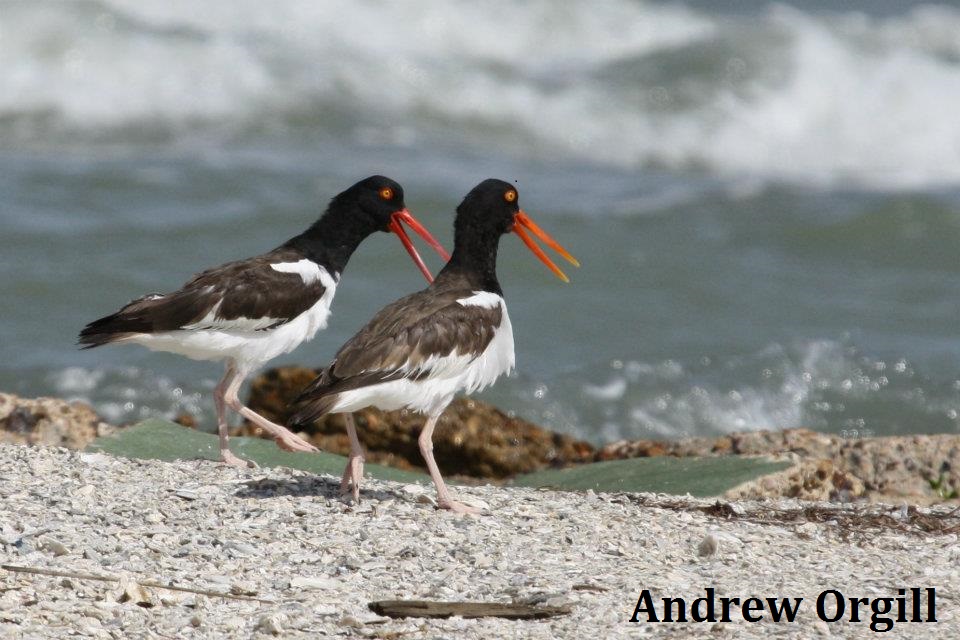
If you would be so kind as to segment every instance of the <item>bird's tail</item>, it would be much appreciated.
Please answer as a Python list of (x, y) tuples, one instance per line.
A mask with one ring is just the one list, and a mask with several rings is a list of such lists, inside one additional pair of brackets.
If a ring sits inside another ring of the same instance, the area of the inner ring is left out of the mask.
[(152, 321), (143, 313), (148, 304), (163, 298), (161, 294), (151, 294), (130, 302), (117, 312), (91, 322), (82, 329), (78, 338), (78, 343), (83, 349), (87, 349), (124, 340), (135, 334), (152, 332)]
[(329, 369), (324, 369), (321, 374), (308, 385), (292, 403), (296, 409), (287, 422), (287, 426), (291, 428), (299, 428), (312, 423), (319, 418), (330, 412), (337, 400), (337, 393), (330, 388)]
[(345, 377), (338, 377), (334, 372), (336, 360), (324, 369), (317, 378), (306, 387), (293, 403), (296, 410), (287, 423), (288, 427), (302, 427), (331, 412), (338, 411), (337, 405), (344, 393), (350, 391), (407, 377), (405, 370), (399, 369), (387, 372), (381, 371), (373, 371)]
[(92, 348), (119, 341), (136, 333), (125, 328), (127, 324), (118, 313), (97, 320), (90, 323), (79, 333), (78, 344), (84, 349)]

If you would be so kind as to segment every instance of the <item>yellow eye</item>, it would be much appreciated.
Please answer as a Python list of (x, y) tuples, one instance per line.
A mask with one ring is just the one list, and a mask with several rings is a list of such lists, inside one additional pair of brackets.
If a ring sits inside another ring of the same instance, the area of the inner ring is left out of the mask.
[(384, 187), (386, 188), (381, 189), (379, 193), (380, 197), (385, 200), (392, 200), (394, 193), (392, 189), (388, 187)]
[(516, 201), (517, 197), (517, 192), (513, 190), (508, 190), (504, 195), (504, 200), (510, 203)]

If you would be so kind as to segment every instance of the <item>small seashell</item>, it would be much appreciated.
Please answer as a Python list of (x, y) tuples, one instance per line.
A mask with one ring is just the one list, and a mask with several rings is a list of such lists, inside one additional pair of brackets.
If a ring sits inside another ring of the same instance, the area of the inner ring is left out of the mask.
[(707, 534), (700, 542), (697, 549), (698, 556), (703, 557), (708, 557), (717, 553), (719, 545), (719, 540), (712, 534)]

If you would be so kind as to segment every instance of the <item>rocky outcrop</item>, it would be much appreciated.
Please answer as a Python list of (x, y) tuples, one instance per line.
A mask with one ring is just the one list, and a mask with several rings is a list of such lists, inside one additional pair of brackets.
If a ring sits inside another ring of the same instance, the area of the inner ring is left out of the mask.
[(759, 483), (745, 488), (742, 497), (783, 496), (805, 499), (844, 501), (859, 499), (890, 501), (936, 502), (960, 497), (960, 436), (949, 434), (852, 438), (800, 429), (736, 433), (716, 438), (697, 438), (671, 442), (644, 440), (629, 442), (623, 441), (607, 445), (598, 451), (597, 458), (603, 460), (660, 455), (669, 455), (677, 457), (732, 454), (753, 455), (792, 454), (799, 464), (782, 473), (762, 479)]
[(58, 446), (81, 450), (95, 438), (113, 431), (114, 427), (102, 421), (90, 406), (81, 402), (69, 402), (56, 398), (43, 397), (37, 398), (22, 398), (12, 394), (0, 393), (0, 442), (5, 443)]
[[(720, 437), (664, 441), (642, 440), (609, 444), (598, 450), (567, 435), (550, 432), (479, 401), (463, 398), (454, 401), (438, 423), (434, 439), (436, 457), (443, 474), (469, 478), (502, 479), (552, 466), (635, 457), (672, 456), (764, 455), (792, 459), (794, 466), (733, 489), (728, 498), (790, 497), (807, 500), (931, 503), (960, 499), (960, 435), (952, 434), (850, 438), (802, 429), (734, 433)], [(81, 449), (97, 437), (110, 433), (117, 428), (102, 421), (88, 404), (52, 398), (24, 398), (0, 392), (0, 443), (36, 444)], [(424, 418), (411, 412), (387, 412), (369, 409), (355, 413), (359, 434), (371, 461), (407, 469), (423, 469), (417, 442)], [(293, 398), (317, 375), (315, 370), (298, 367), (272, 369), (253, 381), (249, 406), (271, 419), (284, 424)], [(310, 427), (304, 435), (325, 451), (346, 454), (349, 449), (342, 415), (328, 415)], [(237, 434), (260, 435), (247, 424), (237, 430)], [(189, 415), (177, 420), (187, 425)]]
[(848, 471), (841, 468), (832, 460), (795, 458), (793, 466), (781, 472), (767, 475), (739, 486), (727, 492), (724, 496), (729, 499), (757, 499), (787, 497), (801, 500), (825, 502), (851, 502), (864, 499), (867, 494), (863, 481)]
[[(442, 473), (483, 478), (499, 479), (548, 467), (593, 461), (595, 455), (594, 448), (589, 444), (566, 435), (550, 432), (524, 420), (510, 416), (489, 404), (466, 398), (458, 398), (445, 411), (434, 432), (434, 452)], [(366, 450), (368, 460), (401, 468), (423, 468), (423, 462), (416, 441), (425, 420), (422, 415), (405, 411), (384, 412), (377, 409), (365, 409), (354, 414), (360, 439)], [(291, 401), (317, 376), (316, 370), (300, 367), (284, 367), (269, 370), (253, 381), (248, 406), (273, 421), (284, 424), (289, 417)], [(349, 451), (343, 416), (334, 414), (321, 418), (304, 433), (309, 440), (323, 450), (346, 455)], [(240, 429), (241, 434), (259, 434), (257, 429), (249, 424)]]
[(760, 431), (740, 432), (717, 437), (689, 438), (676, 441), (644, 440), (628, 441), (624, 440), (603, 446), (597, 453), (597, 460), (605, 460), (668, 455), (679, 457), (734, 454), (741, 455), (764, 455), (778, 453), (794, 453), (802, 457), (822, 458), (831, 456), (837, 436), (804, 429), (787, 429), (776, 431)]

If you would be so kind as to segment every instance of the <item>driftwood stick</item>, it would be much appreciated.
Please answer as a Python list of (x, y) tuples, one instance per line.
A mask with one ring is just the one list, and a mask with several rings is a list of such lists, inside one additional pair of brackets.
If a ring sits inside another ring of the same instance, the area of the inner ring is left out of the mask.
[[(117, 577), (50, 569), (2, 564), (0, 568), (10, 572), (23, 573), (56, 577), (65, 577), (86, 580), (93, 580), (105, 582), (122, 582), (122, 578)], [(155, 588), (235, 600), (252, 601), (275, 604), (275, 601), (247, 596), (243, 596), (217, 591), (170, 585), (151, 580), (134, 580), (141, 586), (149, 588)]]
[(14, 572), (59, 577), (66, 577), (89, 580), (94, 580), (112, 582), (120, 582), (119, 578), (113, 577), (56, 570), (3, 564), (0, 568), (10, 572)]
[(516, 620), (542, 619), (567, 614), (571, 611), (569, 606), (550, 607), (511, 603), (456, 602), (423, 601), (415, 600), (389, 600), (370, 602), (367, 606), (375, 613), (393, 618), (415, 617), (420, 618), (445, 618), (456, 616), (465, 618), (498, 617)]

